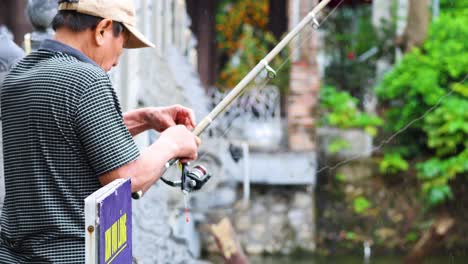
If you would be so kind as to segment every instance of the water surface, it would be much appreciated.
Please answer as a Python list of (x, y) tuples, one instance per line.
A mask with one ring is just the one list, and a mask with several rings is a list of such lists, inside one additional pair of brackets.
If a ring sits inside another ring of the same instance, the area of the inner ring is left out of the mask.
[[(341, 256), (327, 257), (305, 256), (261, 256), (257, 257), (250, 257), (251, 264), (327, 264), (331, 263), (336, 264), (385, 264), (404, 263), (404, 257), (394, 256), (378, 257), (372, 258), (368, 261), (365, 261), (362, 257), (356, 256)], [(454, 256), (441, 256), (437, 257), (432, 257), (427, 259), (423, 264), (464, 264), (468, 263), (468, 257)], [(222, 259), (218, 257), (210, 257), (209, 260), (213, 263), (223, 263)]]

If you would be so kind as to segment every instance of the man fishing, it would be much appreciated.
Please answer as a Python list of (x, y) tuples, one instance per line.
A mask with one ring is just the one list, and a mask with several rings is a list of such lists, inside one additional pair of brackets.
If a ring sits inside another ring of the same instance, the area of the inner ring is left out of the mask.
[[(84, 225), (84, 198), (115, 179), (131, 177), (132, 192), (148, 190), (160, 177), (166, 162), (177, 157), (185, 161), (196, 159), (199, 140), (191, 131), (195, 126), (194, 114), (190, 109), (178, 105), (164, 108), (144, 108), (122, 114), (118, 100), (106, 72), (117, 64), (123, 48), (154, 47), (135, 27), (135, 10), (131, 0), (61, 0), (59, 4), (59, 11), (51, 24), (56, 32), (55, 40), (46, 40), (39, 49), (21, 60), (5, 79), (1, 92), (1, 105), (3, 128), (5, 183), (6, 195), (1, 220), (0, 247), (0, 263), (84, 263), (85, 250)], [(131, 137), (149, 129), (162, 132), (155, 143), (140, 152)]]

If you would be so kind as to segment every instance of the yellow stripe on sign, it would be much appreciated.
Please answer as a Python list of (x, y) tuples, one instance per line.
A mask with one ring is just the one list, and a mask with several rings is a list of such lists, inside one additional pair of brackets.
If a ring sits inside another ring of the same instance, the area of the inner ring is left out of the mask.
[(118, 221), (115, 221), (117, 222), (113, 224), (111, 228), (112, 236), (112, 243), (111, 241), (112, 247), (112, 252), (116, 252), (118, 248), (117, 240), (118, 230)]
[(119, 232), (118, 243), (118, 247), (122, 246), (127, 240), (126, 233), (127, 233), (126, 224), (126, 214), (125, 214), (118, 220), (119, 222)]
[(120, 218), (115, 221), (105, 232), (105, 263), (109, 263), (113, 261), (122, 251), (126, 247), (127, 243), (127, 226), (126, 228), (127, 220), (127, 215), (123, 214)]
[(122, 248), (118, 250), (114, 256), (107, 262), (105, 263), (109, 264), (113, 261), (114, 261), (117, 256), (126, 248), (127, 244), (125, 242), (125, 244)]
[(109, 227), (109, 229), (105, 231), (105, 261), (106, 263), (111, 256), (112, 256), (111, 243), (110, 244), (111, 238), (111, 230)]

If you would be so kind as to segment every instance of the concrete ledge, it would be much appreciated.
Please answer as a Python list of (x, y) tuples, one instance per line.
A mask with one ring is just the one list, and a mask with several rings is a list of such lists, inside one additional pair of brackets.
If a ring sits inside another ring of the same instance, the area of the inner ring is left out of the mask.
[[(372, 154), (373, 145), (372, 143), (373, 141), (371, 136), (360, 129), (348, 129), (344, 130), (330, 127), (322, 127), (317, 129), (317, 140), (320, 153), (322, 153), (328, 157), (337, 157), (338, 159), (361, 158), (369, 158)], [(348, 146), (341, 150), (336, 153), (331, 153), (329, 149), (329, 145), (335, 140), (343, 140), (348, 143)]]
[[(278, 152), (272, 153), (254, 152), (250, 152), (249, 165), (249, 169), (250, 183), (257, 184), (286, 185), (297, 185), (308, 184), (315, 185), (316, 181), (316, 171), (317, 169), (316, 152)], [(242, 182), (244, 178), (240, 177), (236, 178), (236, 180)]]

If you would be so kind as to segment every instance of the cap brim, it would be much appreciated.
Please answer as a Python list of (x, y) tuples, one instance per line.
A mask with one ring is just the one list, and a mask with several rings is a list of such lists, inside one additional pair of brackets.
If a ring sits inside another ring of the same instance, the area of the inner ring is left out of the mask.
[(137, 28), (128, 24), (124, 23), (123, 24), (125, 27), (129, 32), (129, 37), (124, 47), (129, 49), (136, 48), (142, 48), (149, 47), (154, 48), (155, 46), (152, 42), (147, 39), (141, 32), (139, 32)]

